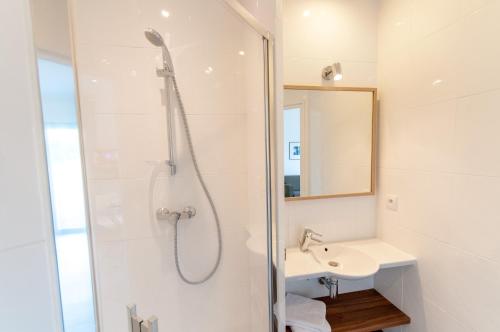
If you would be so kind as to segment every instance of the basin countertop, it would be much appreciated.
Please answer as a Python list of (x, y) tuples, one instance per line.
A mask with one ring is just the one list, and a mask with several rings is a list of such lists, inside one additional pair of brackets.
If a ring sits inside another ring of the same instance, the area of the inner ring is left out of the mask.
[[(385, 242), (379, 239), (372, 239), (344, 242), (335, 242), (334, 244), (343, 246), (355, 249), (371, 257), (379, 264), (379, 268), (382, 269), (406, 266), (416, 264), (416, 258)], [(317, 278), (323, 276), (329, 272), (320, 266), (309, 253), (300, 251), (300, 248), (288, 248), (286, 253), (285, 268), (285, 276), (287, 280), (297, 280)]]

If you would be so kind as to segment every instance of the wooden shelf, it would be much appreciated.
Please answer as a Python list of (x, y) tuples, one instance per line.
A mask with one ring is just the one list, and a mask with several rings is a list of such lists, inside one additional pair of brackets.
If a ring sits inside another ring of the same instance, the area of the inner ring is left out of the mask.
[[(317, 299), (326, 303), (327, 307), (327, 312), (326, 317), (332, 328), (332, 332), (373, 332), (388, 328), (409, 324), (410, 318), (374, 289), (370, 289), (351, 293), (340, 294), (336, 300), (332, 300), (327, 297)], [(292, 331), (287, 326), (287, 331)]]

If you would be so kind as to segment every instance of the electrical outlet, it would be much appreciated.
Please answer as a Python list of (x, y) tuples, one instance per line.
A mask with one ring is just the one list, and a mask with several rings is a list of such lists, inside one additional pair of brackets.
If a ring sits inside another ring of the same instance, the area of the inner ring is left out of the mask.
[(387, 195), (386, 200), (386, 208), (393, 211), (398, 211), (398, 196), (394, 195)]

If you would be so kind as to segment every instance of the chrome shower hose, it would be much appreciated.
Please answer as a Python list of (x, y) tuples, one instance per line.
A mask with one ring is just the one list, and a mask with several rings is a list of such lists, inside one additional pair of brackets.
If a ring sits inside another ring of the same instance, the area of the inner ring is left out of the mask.
[(218, 250), (216, 262), (208, 274), (199, 280), (190, 280), (184, 275), (180, 266), (178, 243), (179, 243), (178, 226), (180, 220), (178, 217), (175, 223), (174, 255), (177, 271), (180, 277), (185, 283), (193, 285), (201, 284), (207, 281), (214, 275), (220, 264), (222, 253), (222, 238), (220, 220), (215, 205), (201, 173), (196, 157), (193, 145), (190, 131), (185, 110), (178, 86), (175, 76), (172, 76), (173, 86), (178, 103), (187, 140), (189, 150), (197, 178), (210, 205), (215, 221), (217, 232)]

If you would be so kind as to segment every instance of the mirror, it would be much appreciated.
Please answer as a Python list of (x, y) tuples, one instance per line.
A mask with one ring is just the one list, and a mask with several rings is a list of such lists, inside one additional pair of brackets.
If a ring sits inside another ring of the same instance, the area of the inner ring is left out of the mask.
[(321, 86), (304, 86), (286, 85), (284, 92), (284, 168), (285, 195), (286, 200), (296, 200), (354, 196), (373, 195), (375, 191), (375, 143), (377, 90), (373, 88), (356, 88)]

